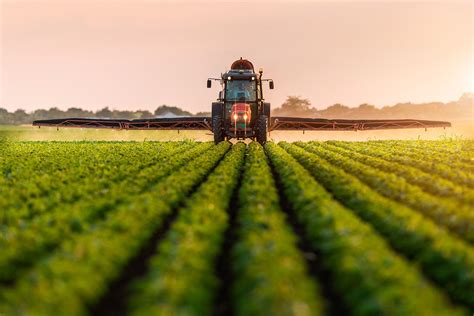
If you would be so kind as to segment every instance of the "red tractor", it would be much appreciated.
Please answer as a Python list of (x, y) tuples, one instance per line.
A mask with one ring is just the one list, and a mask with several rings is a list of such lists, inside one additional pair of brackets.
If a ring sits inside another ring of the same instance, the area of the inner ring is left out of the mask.
[(212, 129), (214, 136), (214, 141), (217, 143), (226, 139), (244, 139), (249, 138), (257, 141), (261, 143), (265, 143), (267, 138), (267, 133), (270, 121), (270, 103), (264, 102), (262, 81), (269, 81), (269, 88), (273, 90), (274, 86), (272, 79), (262, 79), (263, 71), (261, 68), (258, 74), (255, 73), (253, 64), (249, 61), (241, 58), (233, 63), (230, 70), (222, 75), (221, 78), (209, 78), (206, 86), (210, 89), (213, 80), (217, 80), (221, 82), (222, 89), (219, 94), (218, 102), (212, 103)]

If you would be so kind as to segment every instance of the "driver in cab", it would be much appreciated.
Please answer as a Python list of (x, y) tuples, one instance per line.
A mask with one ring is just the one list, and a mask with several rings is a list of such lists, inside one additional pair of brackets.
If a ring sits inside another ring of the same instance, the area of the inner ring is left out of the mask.
[(248, 90), (245, 87), (244, 83), (239, 83), (237, 87), (233, 91), (233, 99), (235, 100), (244, 101), (248, 99), (250, 99), (250, 94)]

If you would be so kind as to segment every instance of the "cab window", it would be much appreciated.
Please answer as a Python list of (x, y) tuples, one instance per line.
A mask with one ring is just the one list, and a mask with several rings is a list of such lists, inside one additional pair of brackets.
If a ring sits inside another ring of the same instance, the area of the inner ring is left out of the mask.
[(245, 101), (249, 102), (256, 101), (257, 89), (256, 81), (240, 80), (229, 80), (226, 84), (226, 101)]

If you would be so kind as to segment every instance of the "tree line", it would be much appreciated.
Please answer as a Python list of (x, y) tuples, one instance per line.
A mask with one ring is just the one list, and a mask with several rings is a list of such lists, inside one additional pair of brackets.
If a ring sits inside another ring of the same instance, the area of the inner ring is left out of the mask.
[[(473, 119), (474, 93), (465, 93), (456, 101), (446, 103), (438, 102), (422, 103), (418, 104), (410, 103), (399, 103), (395, 105), (378, 108), (369, 104), (362, 104), (357, 107), (350, 107), (340, 104), (335, 104), (320, 110), (312, 106), (310, 100), (297, 96), (289, 96), (281, 106), (273, 109), (272, 115), (281, 116), (313, 117), (318, 118), (365, 119), (401, 119), (406, 118), (440, 120), (450, 120)], [(146, 110), (126, 111), (112, 110), (107, 107), (97, 111), (90, 111), (75, 107), (70, 108), (64, 111), (54, 107), (49, 109), (39, 109), (29, 113), (21, 109), (12, 112), (0, 107), (0, 124), (7, 125), (30, 124), (35, 120), (59, 118), (80, 118), (93, 117), (102, 118), (143, 119), (157, 117), (182, 116), (210, 116), (210, 112), (199, 112), (195, 114), (174, 106), (161, 105), (153, 113)]]
[(362, 104), (357, 107), (350, 107), (340, 104), (335, 104), (320, 110), (312, 106), (310, 101), (297, 96), (289, 96), (281, 107), (274, 109), (272, 114), (276, 116), (291, 116), (306, 117), (352, 119), (402, 119), (406, 118), (436, 120), (454, 120), (473, 119), (474, 93), (465, 93), (456, 101), (445, 103), (439, 102), (421, 103), (417, 104), (411, 103), (401, 103), (391, 106), (386, 106), (379, 108), (366, 103)]
[(72, 107), (64, 111), (54, 107), (47, 110), (45, 109), (39, 109), (29, 113), (28, 114), (25, 110), (19, 109), (13, 112), (10, 112), (3, 108), (0, 108), (0, 124), (9, 125), (30, 124), (35, 120), (62, 118), (86, 118), (90, 117), (99, 118), (130, 119), (144, 119), (157, 117), (176, 116), (210, 116), (210, 113), (206, 112), (200, 112), (193, 114), (178, 107), (173, 106), (161, 105), (153, 113), (147, 110), (126, 111), (116, 110), (112, 110), (106, 107), (97, 111), (84, 110), (76, 107)]

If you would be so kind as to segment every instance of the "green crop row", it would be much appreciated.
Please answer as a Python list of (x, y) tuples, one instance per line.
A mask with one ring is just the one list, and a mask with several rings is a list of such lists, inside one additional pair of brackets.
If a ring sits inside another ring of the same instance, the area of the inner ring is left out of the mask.
[(221, 143), (202, 156), (198, 157), (151, 188), (147, 192), (137, 196), (129, 203), (120, 206), (113, 212), (109, 212), (104, 220), (63, 243), (51, 256), (40, 260), (28, 273), (16, 280), (14, 284), (0, 289), (0, 314), (11, 315), (23, 314), (32, 315), (86, 315), (89, 307), (95, 304), (106, 292), (111, 282), (118, 278), (126, 264), (137, 254), (154, 232), (158, 230), (169, 215), (206, 176), (214, 167), (230, 148), (229, 143)]
[[(41, 143), (23, 142), (17, 143), (9, 142), (7, 146), (3, 146), (0, 152), (0, 170), (2, 171), (0, 175), (0, 180), (9, 180), (13, 181), (18, 179), (22, 180), (28, 171), (22, 167), (34, 164), (38, 167), (37, 173), (46, 173), (52, 170), (57, 166), (64, 166), (67, 161), (62, 161), (61, 156), (67, 155), (69, 151), (89, 152), (90, 144), (80, 143)], [(102, 146), (101, 150), (105, 150), (106, 146)]]
[(214, 273), (217, 257), (221, 250), (223, 244), (224, 234), (229, 225), (229, 216), (227, 212), (232, 195), (237, 185), (244, 159), (245, 146), (242, 142), (233, 146), (231, 150), (208, 178), (188, 200), (179, 211), (176, 219), (171, 226), (164, 239), (159, 245), (156, 255), (151, 258), (146, 276), (138, 281), (133, 285), (133, 296), (129, 303), (129, 315), (211, 315), (219, 281)]
[(64, 211), (65, 206), (60, 206), (19, 226), (10, 225), (4, 228), (0, 240), (0, 247), (2, 251), (0, 258), (0, 281), (8, 281), (13, 279), (33, 262), (37, 260), (41, 255), (50, 251), (60, 243), (75, 233), (79, 233), (86, 229), (119, 205), (131, 200), (164, 177), (203, 153), (211, 147), (211, 143), (204, 143), (196, 146), (185, 154), (165, 156), (154, 166), (146, 169), (136, 175), (131, 174), (125, 171), (124, 177), (128, 176), (125, 181), (111, 184), (105, 195), (98, 196), (93, 194), (85, 197), (74, 204), (67, 206), (67, 211)]
[(404, 178), (409, 182), (418, 186), (424, 190), (434, 195), (448, 198), (463, 203), (467, 203), (474, 204), (474, 190), (456, 184), (439, 176), (431, 174), (410, 166), (405, 166), (395, 162), (387, 161), (383, 159), (363, 154), (327, 143), (310, 143), (313, 145), (319, 145), (327, 149), (348, 157), (352, 158), (352, 159), (383, 171), (393, 173)]
[(279, 198), (275, 183), (262, 146), (256, 142), (249, 144), (242, 183), (239, 193), (239, 203), (236, 221), (236, 242), (232, 250), (232, 265), (233, 269), (232, 300), (236, 315), (311, 315), (322, 314), (322, 300), (318, 294), (315, 284), (308, 275), (304, 259), (297, 247), (297, 239), (290, 227), (286, 222), (286, 217), (279, 205)]
[(425, 280), (420, 271), (398, 256), (370, 226), (359, 219), (349, 210), (337, 203), (325, 189), (315, 181), (299, 163), (283, 149), (272, 143), (266, 143), (266, 150), (275, 169), (298, 222), (303, 228), (312, 249), (321, 254), (319, 260), (330, 277), (329, 282), (335, 293), (341, 298), (346, 310), (350, 310), (353, 315), (453, 315), (460, 312), (451, 307), (446, 298), (435, 287)]
[(401, 144), (384, 143), (379, 142), (371, 144), (389, 151), (394, 154), (402, 155), (416, 159), (423, 156), (423, 160), (435, 164), (441, 164), (446, 165), (455, 170), (461, 170), (465, 172), (473, 172), (474, 170), (473, 158), (474, 158), (473, 152), (462, 149), (463, 148), (452, 149), (448, 152), (439, 147), (430, 149), (432, 147), (426, 145), (412, 146), (404, 146)]
[(297, 143), (304, 149), (321, 157), (350, 174), (355, 176), (376, 191), (384, 196), (404, 204), (416, 210), (433, 219), (436, 223), (449, 229), (455, 234), (470, 242), (474, 242), (474, 214), (470, 205), (463, 205), (452, 200), (432, 195), (425, 192), (420, 188), (407, 182), (404, 178), (399, 177), (394, 174), (378, 170), (338, 153), (313, 144)]
[(400, 204), (381, 196), (355, 177), (330, 164), (325, 160), (297, 146), (286, 143), (279, 143), (282, 147), (295, 157), (311, 174), (316, 180), (327, 188), (336, 199), (349, 208), (365, 221), (369, 222), (377, 231), (385, 237), (392, 247), (420, 265), (426, 275), (443, 287), (453, 300), (465, 304), (474, 311), (474, 250), (466, 243), (454, 237), (422, 215)]
[(392, 161), (417, 168), (429, 173), (438, 175), (446, 179), (463, 186), (467, 186), (472, 189), (474, 189), (474, 175), (470, 172), (460, 169), (452, 168), (448, 163), (438, 163), (430, 161), (427, 157), (427, 155), (420, 154), (415, 156), (409, 157), (404, 154), (410, 150), (393, 152), (386, 148), (371, 146), (369, 141), (368, 145), (353, 144), (345, 142), (331, 142), (333, 144), (365, 154), (382, 158), (388, 161)]
[(417, 140), (385, 140), (369, 141), (372, 143), (383, 144), (387, 144), (391, 146), (396, 146), (419, 149), (420, 148), (427, 150), (432, 150), (436, 152), (445, 153), (452, 153), (474, 151), (474, 140), (470, 139), (464, 139), (430, 140), (425, 140), (419, 139)]
[(94, 148), (93, 144), (88, 144), (88, 151), (80, 151), (70, 150), (66, 155), (58, 156), (65, 165), (60, 167), (56, 166), (51, 172), (44, 174), (37, 174), (37, 164), (31, 163), (27, 166), (22, 166), (22, 170), (32, 174), (13, 184), (8, 184), (0, 197), (0, 208), (5, 210), (0, 219), (0, 224), (11, 226), (17, 223), (21, 224), (25, 221), (50, 210), (58, 205), (65, 206), (83, 198), (107, 192), (109, 185), (122, 180), (126, 177), (133, 177), (135, 173), (155, 164), (162, 159), (194, 146), (186, 143), (181, 146), (176, 143), (171, 143), (167, 146), (163, 145), (158, 146), (128, 145), (122, 147), (111, 145), (107, 150), (100, 148)]
[(280, 315), (346, 314), (355, 315), (457, 315), (474, 312), (474, 216), (472, 212), (474, 189), (469, 184), (474, 168), (474, 141), (398, 141), (281, 143), (251, 144), (176, 142), (113, 143), (11, 142), (0, 144), (0, 315), (81, 315), (100, 314), (115, 303), (114, 309), (106, 312), (139, 315), (275, 314)]
[[(126, 144), (122, 146), (115, 144), (69, 143), (12, 143), (2, 155), (2, 159), (0, 163), (0, 167), (3, 171), (0, 180), (2, 184), (7, 183), (11, 185), (22, 184), (26, 178), (38, 176), (47, 179), (50, 177), (74, 177), (74, 174), (63, 175), (64, 171), (81, 167), (90, 163), (113, 162), (119, 152), (138, 145)], [(153, 146), (159, 148), (164, 145), (155, 143)], [(150, 147), (144, 144), (139, 147)]]
[[(14, 205), (25, 199), (42, 195), (45, 192), (54, 192), (54, 187), (61, 185), (65, 179), (76, 177), (76, 173), (68, 173), (64, 171), (77, 171), (81, 176), (85, 175), (80, 173), (82, 164), (91, 164), (102, 156), (103, 151), (109, 150), (105, 147), (95, 153), (92, 145), (78, 144), (74, 149), (71, 145), (62, 147), (52, 144), (49, 148), (44, 146), (34, 146), (31, 144), (11, 144), (8, 151), (2, 155), (2, 177), (0, 177), (0, 185), (2, 188), (2, 197), (0, 206), (3, 208), (10, 206), (7, 204)], [(25, 151), (26, 146), (29, 150)], [(10, 147), (14, 146), (15, 150)]]
[(466, 141), (384, 141), (370, 142), (370, 144), (387, 148), (393, 148), (395, 152), (401, 151), (406, 152), (410, 155), (425, 155), (431, 160), (437, 162), (453, 164), (460, 166), (466, 166), (472, 168), (473, 164), (474, 142), (465, 140)]
[[(65, 174), (78, 174), (78, 179), (69, 181), (62, 180), (60, 186), (53, 186), (51, 190), (43, 195), (25, 197), (21, 196), (23, 182), (37, 187), (37, 182), (32, 179), (26, 178), (19, 182), (17, 186), (11, 185), (12, 198), (2, 198), (2, 203), (10, 203), (2, 205), (7, 212), (3, 215), (5, 225), (11, 227), (27, 223), (44, 212), (48, 213), (58, 208), (57, 206), (68, 206), (86, 198), (99, 197), (107, 194), (111, 185), (124, 180), (129, 181), (146, 173), (147, 168), (165, 161), (173, 155), (194, 147), (196, 145), (185, 144), (181, 147), (169, 142), (168, 146), (160, 145), (159, 147), (151, 146), (144, 147), (140, 146), (127, 146), (122, 148), (111, 145), (114, 151), (95, 149), (92, 143), (88, 145), (91, 152), (78, 152), (77, 162), (71, 159), (73, 167), (62, 167), (61, 172)], [(33, 164), (27, 169), (33, 174), (37, 167)], [(46, 186), (50, 183), (47, 181), (40, 186)], [(80, 158), (83, 154), (85, 159)], [(94, 156), (92, 160), (89, 156)]]

